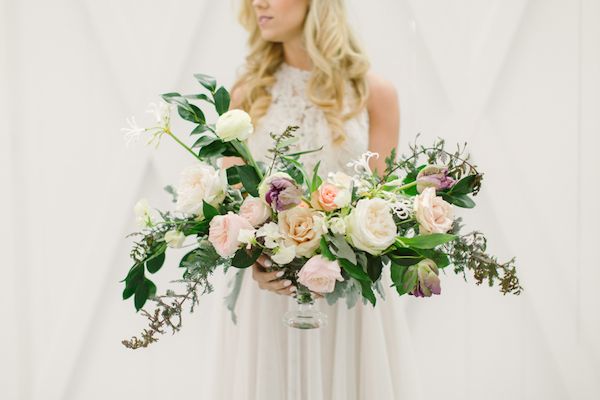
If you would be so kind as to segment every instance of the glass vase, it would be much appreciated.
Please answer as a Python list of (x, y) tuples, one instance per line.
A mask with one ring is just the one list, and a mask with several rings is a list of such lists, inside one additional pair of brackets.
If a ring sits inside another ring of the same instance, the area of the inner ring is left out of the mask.
[(323, 327), (327, 325), (327, 315), (319, 310), (311, 292), (304, 286), (298, 283), (295, 297), (296, 301), (291, 309), (286, 312), (283, 317), (282, 320), (285, 325), (292, 328), (303, 329), (313, 329)]

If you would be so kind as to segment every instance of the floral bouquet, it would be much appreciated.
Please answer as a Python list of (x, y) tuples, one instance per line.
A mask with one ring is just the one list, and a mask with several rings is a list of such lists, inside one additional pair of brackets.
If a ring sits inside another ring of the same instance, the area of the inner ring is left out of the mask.
[[(383, 300), (382, 275), (387, 273), (398, 295), (425, 297), (441, 294), (439, 271), (449, 267), (466, 277), (466, 270), (472, 271), (477, 284), (498, 282), (502, 293), (519, 294), (522, 289), (517, 278), (513, 259), (505, 263), (486, 253), (486, 237), (478, 231), (462, 234), (461, 218), (454, 216), (454, 207), (471, 208), (476, 206), (472, 198), (479, 192), (483, 175), (464, 156), (466, 145), (452, 153), (445, 150), (443, 138), (436, 140), (432, 146), (410, 145), (410, 155), (398, 157), (392, 150), (382, 174), (369, 168), (369, 158), (379, 155), (368, 152), (357, 160), (348, 160), (351, 176), (341, 171), (320, 176), (318, 162), (309, 172), (301, 161), (301, 155), (321, 149), (299, 152), (294, 150), (296, 126), (290, 126), (281, 133), (271, 134), (273, 142), (268, 163), (256, 162), (245, 142), (254, 129), (250, 116), (242, 110), (229, 109), (229, 93), (210, 76), (197, 73), (196, 78), (207, 92), (189, 95), (170, 93), (162, 95), (164, 102), (151, 108), (157, 123), (151, 128), (139, 128), (132, 117), (126, 130), (126, 139), (133, 140), (144, 134), (158, 144), (162, 136), (169, 136), (195, 159), (182, 173), (177, 187), (166, 186), (176, 205), (172, 211), (152, 210), (144, 199), (134, 207), (142, 230), (131, 235), (136, 238), (131, 254), (133, 264), (124, 280), (123, 300), (133, 297), (135, 308), (149, 318), (149, 326), (141, 335), (122, 342), (128, 348), (145, 347), (159, 339), (154, 336), (169, 327), (174, 333), (181, 328), (183, 305), (188, 301), (192, 312), (201, 295), (213, 291), (209, 278), (218, 269), (237, 268), (234, 286), (225, 301), (235, 323), (234, 309), (244, 270), (255, 263), (262, 253), (273, 261), (272, 270), (279, 269), (296, 287), (297, 306), (283, 316), (284, 323), (294, 328), (316, 328), (326, 324), (326, 315), (317, 310), (314, 293), (320, 293), (330, 305), (343, 298), (350, 309), (360, 299), (375, 306), (378, 294)], [(148, 276), (157, 273), (163, 266), (168, 248), (181, 248), (187, 240), (191, 248), (179, 261), (183, 279), (172, 281), (185, 284), (186, 289), (182, 294), (170, 289), (158, 296), (156, 286)], [(194, 125), (190, 133), (193, 143), (190, 147), (172, 132), (170, 120), (173, 107), (180, 117)], [(195, 103), (206, 103), (214, 107), (219, 117), (214, 125), (207, 123), (204, 112)], [(245, 164), (222, 168), (222, 157), (239, 157)], [(149, 299), (157, 304), (153, 311), (142, 309)]]

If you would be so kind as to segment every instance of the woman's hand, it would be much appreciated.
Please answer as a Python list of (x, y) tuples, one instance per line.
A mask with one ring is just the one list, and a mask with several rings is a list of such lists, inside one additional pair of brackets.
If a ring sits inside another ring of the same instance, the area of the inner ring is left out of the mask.
[(292, 295), (296, 292), (296, 287), (291, 285), (291, 280), (282, 280), (280, 279), (284, 272), (283, 270), (269, 272), (265, 270), (273, 265), (272, 261), (266, 255), (261, 255), (252, 267), (252, 276), (255, 281), (257, 281), (259, 288), (283, 295)]

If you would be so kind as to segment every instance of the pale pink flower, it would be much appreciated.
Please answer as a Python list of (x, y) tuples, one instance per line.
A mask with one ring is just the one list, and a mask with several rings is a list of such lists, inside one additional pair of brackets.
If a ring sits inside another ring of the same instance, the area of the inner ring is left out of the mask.
[(417, 220), (420, 225), (419, 231), (421, 234), (440, 233), (446, 233), (451, 229), (453, 221), (453, 207), (439, 196), (436, 196), (436, 189), (433, 187), (426, 187), (423, 192), (415, 197), (413, 207)]
[(231, 212), (227, 213), (229, 214), (214, 216), (209, 225), (209, 234), (208, 239), (220, 256), (224, 258), (231, 257), (240, 247), (241, 243), (238, 238), (241, 230), (255, 230), (247, 219)]
[(241, 206), (239, 211), (239, 215), (247, 219), (254, 227), (258, 227), (268, 220), (271, 214), (270, 209), (265, 202), (258, 198), (250, 196), (247, 196), (244, 200)]
[(350, 197), (349, 191), (330, 183), (322, 183), (319, 187), (311, 196), (311, 205), (316, 209), (327, 211), (331, 211), (345, 206), (349, 203)]
[(311, 291), (319, 293), (329, 293), (334, 291), (336, 279), (338, 281), (343, 281), (339, 264), (335, 261), (331, 261), (320, 255), (315, 255), (307, 261), (298, 273), (298, 282), (305, 286)]

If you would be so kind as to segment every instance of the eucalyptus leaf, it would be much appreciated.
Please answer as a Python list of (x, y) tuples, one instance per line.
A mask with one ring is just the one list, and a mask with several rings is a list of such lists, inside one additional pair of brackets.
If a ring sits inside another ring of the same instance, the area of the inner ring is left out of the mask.
[(338, 257), (346, 259), (353, 264), (357, 264), (356, 253), (347, 242), (345, 238), (341, 235), (335, 234), (337, 235), (327, 235), (327, 238), (332, 245), (331, 251)]

